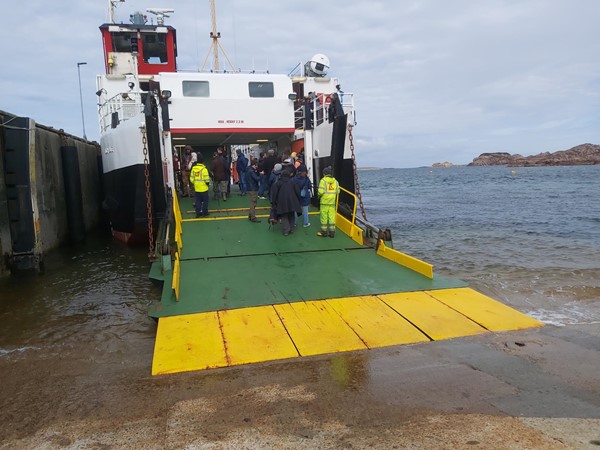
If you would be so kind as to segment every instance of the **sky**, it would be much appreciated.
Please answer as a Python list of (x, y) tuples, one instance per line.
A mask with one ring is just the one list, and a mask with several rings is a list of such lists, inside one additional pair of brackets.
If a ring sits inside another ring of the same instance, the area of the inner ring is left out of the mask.
[[(320, 52), (328, 56), (332, 65), (328, 75), (338, 77), (343, 91), (354, 93), (357, 123), (353, 131), (358, 167), (418, 167), (446, 161), (465, 165), (484, 152), (506, 152), (527, 155), (567, 149), (583, 143), (600, 144), (600, 40), (598, 36), (599, 0), (326, 0), (284, 1), (216, 0), (217, 29), (222, 35), (220, 42), (235, 67), (285, 73)], [(62, 0), (58, 1), (26, 0), (5, 7), (0, 35), (3, 47), (0, 69), (0, 109), (79, 136), (85, 134), (89, 140), (99, 140), (96, 110), (95, 75), (104, 72), (100, 25), (108, 21), (108, 0)], [(117, 5), (116, 19), (128, 23), (130, 13), (156, 7), (176, 10), (166, 22), (177, 29), (179, 69), (198, 70), (203, 64), (211, 46), (210, 0), (128, 0)], [(79, 89), (77, 62), (87, 62), (80, 66), (82, 102)]]

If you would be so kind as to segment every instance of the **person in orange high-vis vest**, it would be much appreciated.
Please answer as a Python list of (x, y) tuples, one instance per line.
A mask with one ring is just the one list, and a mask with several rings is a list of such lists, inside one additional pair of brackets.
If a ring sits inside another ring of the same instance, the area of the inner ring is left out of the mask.
[(330, 165), (323, 170), (323, 177), (320, 181), (318, 189), (318, 194), (320, 201), (320, 221), (321, 231), (317, 232), (317, 236), (334, 238), (336, 229), (336, 208), (337, 198), (340, 191), (339, 184), (336, 179), (332, 176), (332, 170)]

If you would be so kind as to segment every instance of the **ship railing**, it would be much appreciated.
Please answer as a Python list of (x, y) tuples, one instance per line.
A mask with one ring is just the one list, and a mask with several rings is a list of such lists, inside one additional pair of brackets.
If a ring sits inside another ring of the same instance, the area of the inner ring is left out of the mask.
[(304, 74), (303, 70), (304, 64), (301, 62), (299, 62), (293, 69), (292, 68), (288, 74), (289, 77), (299, 76), (303, 76)]
[(100, 128), (101, 132), (105, 132), (108, 128), (114, 128), (120, 123), (135, 117), (143, 111), (144, 106), (141, 100), (141, 94), (136, 92), (129, 92), (116, 95), (108, 99), (102, 104), (99, 105)]
[[(312, 128), (315, 128), (325, 122), (329, 122), (329, 106), (330, 102), (329, 95), (323, 94), (318, 94), (313, 98), (312, 111)], [(344, 93), (338, 92), (344, 113), (348, 114), (348, 123), (355, 125), (354, 94), (350, 93)], [(301, 101), (294, 111), (295, 125), (295, 129), (306, 128), (304, 121), (306, 114), (305, 104)]]
[(191, 69), (178, 69), (177, 72), (180, 73), (204, 73), (227, 74), (268, 74), (270, 73), (268, 69), (261, 70), (251, 69), (238, 69), (233, 70), (229, 70), (223, 69), (224, 70), (204, 69), (199, 70)]

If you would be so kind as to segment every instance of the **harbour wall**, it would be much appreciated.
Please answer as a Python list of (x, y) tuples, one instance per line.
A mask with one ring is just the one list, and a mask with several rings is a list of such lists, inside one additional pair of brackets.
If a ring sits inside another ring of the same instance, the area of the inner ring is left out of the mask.
[(87, 232), (99, 224), (101, 216), (100, 202), (102, 194), (100, 148), (98, 144), (37, 123), (31, 118), (17, 116), (0, 111), (0, 248), (2, 255), (0, 263), (0, 275), (6, 275), (17, 269), (42, 269), (44, 254), (61, 245), (83, 240)]

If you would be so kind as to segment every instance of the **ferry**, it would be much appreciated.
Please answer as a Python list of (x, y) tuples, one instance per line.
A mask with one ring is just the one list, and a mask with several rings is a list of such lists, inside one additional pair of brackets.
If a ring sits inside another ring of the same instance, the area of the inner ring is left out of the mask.
[[(354, 94), (343, 90), (339, 79), (330, 75), (330, 60), (320, 52), (283, 74), (239, 70), (222, 66), (218, 56), (223, 54), (216, 25), (214, 0), (211, 1), (213, 61), (210, 68), (178, 72), (176, 29), (164, 23), (174, 10), (152, 9), (130, 15), (130, 23), (117, 23), (114, 18), (117, 1), (109, 0), (109, 22), (100, 26), (104, 51), (105, 73), (97, 76), (97, 92), (105, 191), (104, 205), (109, 214), (114, 237), (129, 243), (147, 242), (152, 263), (150, 278), (162, 284), (162, 296), (148, 314), (159, 321), (151, 373), (157, 375), (392, 346), (492, 332), (542, 326), (537, 321), (469, 288), (463, 281), (435, 274), (431, 265), (394, 249), (391, 233), (369, 222), (360, 196), (353, 131), (356, 125)], [(319, 238), (319, 201), (314, 188), (309, 211), (311, 227), (298, 226), (287, 236), (282, 233), (267, 198), (259, 200), (256, 217), (262, 222), (249, 221), (249, 199), (231, 179), (226, 197), (210, 197), (208, 216), (196, 217), (192, 198), (187, 197), (180, 174), (186, 145), (202, 156), (209, 169), (212, 156), (220, 147), (233, 166), (238, 152), (252, 159), (269, 150), (285, 158), (301, 154), (313, 187), (319, 184), (325, 167), (330, 167), (341, 191), (336, 204), (337, 232), (334, 239)]]

